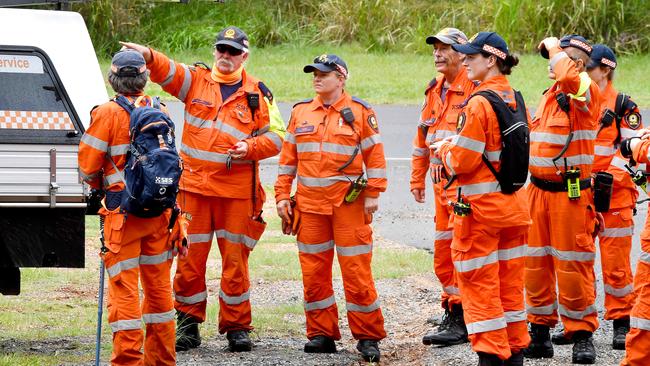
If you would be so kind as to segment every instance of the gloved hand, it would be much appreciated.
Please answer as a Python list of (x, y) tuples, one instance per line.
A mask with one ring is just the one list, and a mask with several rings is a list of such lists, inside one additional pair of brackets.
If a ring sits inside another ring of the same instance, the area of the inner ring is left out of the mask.
[[(169, 240), (172, 246), (173, 255), (175, 256), (178, 254), (182, 257), (186, 257), (188, 253), (189, 249), (189, 244), (187, 231), (191, 220), (191, 216), (187, 213), (179, 213), (174, 223), (170, 233)], [(180, 210), (179, 208), (175, 208), (175, 210)]]

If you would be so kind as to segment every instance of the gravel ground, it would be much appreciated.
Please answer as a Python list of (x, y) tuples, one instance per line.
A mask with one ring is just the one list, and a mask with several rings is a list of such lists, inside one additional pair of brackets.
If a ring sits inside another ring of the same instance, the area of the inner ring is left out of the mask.
[[(421, 337), (433, 326), (431, 322), (442, 314), (442, 309), (438, 305), (441, 288), (433, 273), (397, 279), (385, 279), (376, 281), (376, 286), (380, 295), (388, 337), (381, 342), (382, 360), (380, 365), (441, 365), (468, 366), (477, 364), (477, 357), (468, 344), (441, 348), (421, 345)], [(178, 354), (179, 365), (320, 365), (369, 365), (363, 362), (355, 348), (356, 342), (351, 336), (345, 317), (341, 317), (340, 324), (342, 339), (336, 344), (339, 352), (333, 355), (306, 354), (302, 350), (305, 340), (304, 335), (285, 335), (261, 338), (253, 333), (254, 349), (249, 353), (234, 354), (227, 351), (227, 343), (224, 336), (211, 339), (205, 339), (200, 348)], [(255, 283), (251, 292), (252, 303), (274, 305), (298, 303), (302, 301), (302, 284), (298, 281), (277, 281)], [(612, 323), (603, 321), (601, 315), (601, 327), (595, 334), (594, 339), (598, 354), (597, 365), (618, 365), (625, 352), (611, 350)], [(524, 364), (533, 366), (552, 365), (571, 365), (571, 345), (555, 346), (555, 355), (554, 359), (526, 360)], [(335, 279), (334, 286), (337, 300), (343, 299), (342, 282)], [(375, 246), (394, 247), (400, 245), (380, 239), (375, 241)], [(304, 318), (300, 319), (304, 330)]]

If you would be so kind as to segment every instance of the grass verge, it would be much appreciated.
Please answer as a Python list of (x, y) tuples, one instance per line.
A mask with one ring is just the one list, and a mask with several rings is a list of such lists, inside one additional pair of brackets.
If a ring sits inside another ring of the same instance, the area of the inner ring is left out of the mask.
[[(284, 45), (253, 49), (247, 67), (250, 73), (263, 80), (271, 89), (278, 100), (285, 102), (296, 102), (314, 95), (310, 76), (303, 73), (302, 68), (317, 56), (324, 53), (336, 53), (346, 61), (350, 69), (351, 76), (347, 85), (349, 92), (375, 104), (405, 104), (418, 105), (422, 103), (424, 89), (429, 81), (436, 75), (431, 55), (393, 52), (369, 52), (358, 44), (341, 46), (321, 45), (298, 46)], [(551, 81), (547, 78), (547, 60), (532, 54), (524, 54), (510, 77), (511, 83), (515, 89), (521, 90), (529, 107), (536, 108), (543, 91), (551, 85)], [(650, 54), (619, 57), (619, 67), (616, 72), (615, 85), (621, 91), (631, 95), (639, 105), (646, 108), (650, 107), (650, 90), (645, 86), (650, 83), (650, 79), (645, 71), (650, 63)], [(188, 52), (169, 53), (168, 55), (179, 61), (190, 64), (201, 60), (210, 66), (212, 59), (212, 49), (208, 47)], [(165, 99), (174, 99), (153, 83), (149, 83), (146, 92), (151, 95), (158, 95)], [(104, 74), (108, 71), (110, 60), (102, 59), (100, 63)], [(109, 96), (113, 93), (108, 85)]]

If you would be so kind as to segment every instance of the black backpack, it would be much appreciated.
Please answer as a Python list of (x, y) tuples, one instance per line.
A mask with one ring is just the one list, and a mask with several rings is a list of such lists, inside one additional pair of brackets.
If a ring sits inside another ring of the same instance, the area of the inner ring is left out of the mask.
[(516, 103), (516, 110), (512, 110), (501, 97), (491, 90), (481, 90), (471, 95), (470, 98), (479, 95), (487, 99), (490, 103), (498, 119), (501, 134), (502, 144), (502, 149), (500, 157), (500, 171), (498, 173), (485, 154), (481, 157), (483, 161), (498, 180), (502, 193), (511, 194), (523, 187), (527, 180), (528, 172), (530, 144), (528, 120), (526, 107), (522, 96), (519, 91), (514, 91)]
[(130, 114), (130, 136), (131, 140), (124, 172), (121, 177), (125, 184), (125, 191), (122, 195), (121, 208), (125, 211), (139, 217), (155, 217), (163, 213), (165, 209), (174, 207), (176, 203), (176, 197), (179, 190), (179, 182), (182, 171), (182, 163), (176, 148), (175, 141), (174, 123), (165, 113), (161, 111), (159, 99), (155, 98), (151, 106), (136, 107), (125, 97), (120, 95), (114, 101)]

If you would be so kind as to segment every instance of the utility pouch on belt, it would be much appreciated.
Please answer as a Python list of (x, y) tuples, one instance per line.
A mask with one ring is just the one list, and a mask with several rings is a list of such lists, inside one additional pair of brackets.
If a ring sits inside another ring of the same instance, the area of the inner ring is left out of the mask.
[(348, 191), (345, 196), (344, 201), (346, 203), (353, 203), (358, 197), (362, 191), (366, 188), (368, 181), (364, 178), (362, 174), (352, 183)]
[(461, 194), (461, 188), (459, 187), (458, 186), (457, 201), (452, 204), (453, 206), (453, 213), (457, 216), (463, 217), (468, 215), (471, 214), (471, 207), (469, 202), (465, 202), (462, 197)]
[(580, 168), (573, 168), (566, 171), (564, 175), (565, 183), (567, 187), (568, 196), (570, 200), (574, 200), (579, 199), (581, 194), (580, 187)]
[(609, 210), (613, 184), (613, 175), (609, 173), (605, 172), (598, 172), (594, 180), (594, 200), (595, 210), (598, 212), (606, 212)]

